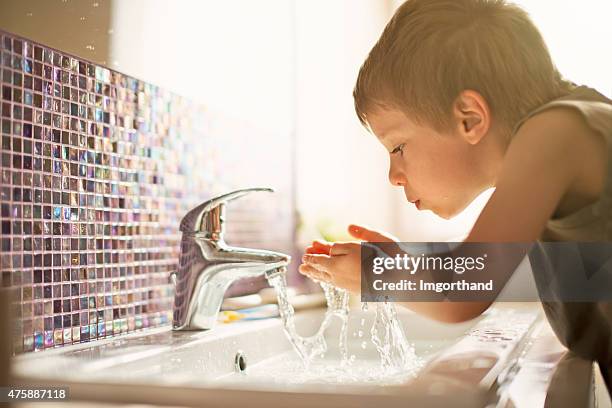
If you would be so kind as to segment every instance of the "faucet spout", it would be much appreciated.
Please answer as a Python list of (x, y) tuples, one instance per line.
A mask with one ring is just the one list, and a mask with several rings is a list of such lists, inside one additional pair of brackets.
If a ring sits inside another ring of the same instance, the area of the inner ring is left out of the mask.
[[(226, 245), (223, 239), (224, 225), (224, 200), (217, 197), (197, 207), (207, 209), (204, 213), (194, 215), (193, 209), (185, 218), (181, 226), (194, 224), (190, 222), (185, 223), (186, 218), (201, 220), (197, 224), (202, 228), (198, 231), (193, 231), (188, 228), (183, 231), (178, 269), (175, 275), (175, 300), (173, 322), (173, 330), (204, 330), (213, 328), (227, 288), (237, 280), (265, 275), (267, 277), (280, 273), (285, 273), (291, 258), (285, 254), (268, 250), (234, 247)], [(221, 196), (230, 199), (242, 196), (247, 191), (270, 191), (267, 189), (241, 190)], [(214, 231), (205, 230), (205, 226), (212, 226)]]

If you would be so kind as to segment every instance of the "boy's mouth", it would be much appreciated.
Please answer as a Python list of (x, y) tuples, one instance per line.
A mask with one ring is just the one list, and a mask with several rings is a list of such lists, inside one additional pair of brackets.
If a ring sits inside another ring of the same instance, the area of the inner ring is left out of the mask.
[(409, 200), (409, 201), (415, 205), (417, 209), (420, 209), (420, 200), (418, 199), (413, 201)]

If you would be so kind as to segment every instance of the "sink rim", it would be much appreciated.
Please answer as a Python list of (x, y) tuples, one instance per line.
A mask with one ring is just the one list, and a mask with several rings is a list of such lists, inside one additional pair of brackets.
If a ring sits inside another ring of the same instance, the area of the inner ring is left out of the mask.
[[(374, 394), (384, 396), (393, 395), (397, 392), (404, 395), (408, 387), (414, 392), (426, 392), (430, 387), (432, 381), (441, 381), (440, 375), (431, 369), (432, 365), (442, 357), (442, 362), (447, 361), (462, 350), (470, 350), (470, 345), (461, 342), (472, 343), (471, 349), (475, 350), (474, 337), (466, 335), (450, 346), (427, 361), (415, 380), (411, 381), (400, 389), (395, 389), (391, 394), (371, 392), (377, 389), (384, 388), (391, 391), (395, 387), (389, 386), (354, 384), (332, 384), (328, 387), (320, 384), (302, 384), (297, 387), (290, 387), (271, 383), (264, 387), (260, 382), (232, 384), (214, 382), (185, 385), (157, 382), (153, 386), (175, 391), (181, 389), (199, 390), (209, 392), (222, 390), (236, 392), (298, 393), (303, 394), (322, 395), (339, 394), (347, 396)], [(28, 353), (14, 357), (13, 362), (20, 364), (25, 362), (54, 357), (89, 348), (97, 348), (124, 343), (128, 340), (136, 338), (147, 338), (172, 331), (170, 326), (162, 327), (105, 339), (94, 342), (84, 343), (48, 350), (43, 353)], [(215, 330), (203, 332), (180, 332), (179, 337), (185, 337), (186, 341), (177, 348), (198, 346), (197, 344), (233, 335), (238, 335), (250, 332), (255, 327), (259, 329), (281, 326), (278, 318), (251, 322), (242, 322), (238, 325), (219, 325)], [(39, 372), (38, 376), (16, 374), (15, 379), (20, 382), (49, 383), (60, 385), (68, 384), (79, 393), (84, 390), (93, 387), (105, 389), (126, 385), (124, 380), (122, 384), (109, 382), (101, 383), (86, 379), (82, 381), (67, 380), (55, 380)], [(472, 384), (467, 388), (476, 390), (474, 395), (489, 391), (501, 367), (493, 373), (493, 366), (487, 376), (476, 384)], [(527, 330), (514, 341), (513, 349), (528, 336), (528, 334), (542, 317), (541, 311), (533, 306), (525, 315), (531, 316), (532, 320)], [(148, 378), (133, 378), (128, 384), (135, 388), (152, 386)], [(156, 355), (167, 352), (172, 346), (151, 346)], [(505, 364), (512, 353), (507, 350), (504, 357), (502, 351), (497, 366)], [(484, 317), (471, 326), (471, 330), (475, 330), (488, 321), (488, 317)], [(321, 309), (311, 311), (305, 311), (297, 314), (307, 319), (309, 313), (321, 313)], [(499, 316), (495, 311), (489, 315), (493, 322)], [(144, 400), (151, 402), (146, 393), (139, 393)], [(101, 395), (108, 397), (108, 392), (104, 391)], [(250, 385), (255, 385), (258, 389), (249, 388)], [(98, 401), (109, 401), (103, 397)], [(86, 398), (91, 400), (92, 393)], [(523, 313), (519, 311), (512, 314)]]

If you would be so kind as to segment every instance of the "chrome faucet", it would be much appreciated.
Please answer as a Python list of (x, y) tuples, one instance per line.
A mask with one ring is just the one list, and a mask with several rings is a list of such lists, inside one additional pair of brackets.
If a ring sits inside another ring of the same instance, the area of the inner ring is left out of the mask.
[(213, 329), (227, 288), (235, 281), (239, 279), (264, 275), (270, 277), (279, 273), (285, 273), (291, 258), (285, 254), (265, 250), (241, 248), (229, 246), (224, 242), (225, 222), (225, 204), (231, 200), (241, 197), (251, 192), (259, 191), (274, 192), (269, 188), (252, 188), (234, 191), (214, 198), (203, 203), (187, 213), (181, 222), (180, 229), (183, 234), (181, 244), (178, 270), (173, 276), (175, 287), (175, 300), (173, 318), (173, 330), (198, 330)]

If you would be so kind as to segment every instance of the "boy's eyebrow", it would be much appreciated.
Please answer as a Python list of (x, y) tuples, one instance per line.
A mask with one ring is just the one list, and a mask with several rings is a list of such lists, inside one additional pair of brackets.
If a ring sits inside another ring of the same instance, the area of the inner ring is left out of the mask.
[(377, 135), (380, 140), (384, 140), (386, 138), (393, 132), (396, 130), (397, 126), (396, 124), (391, 124), (385, 127), (386, 128), (381, 129), (380, 134), (377, 134)]

